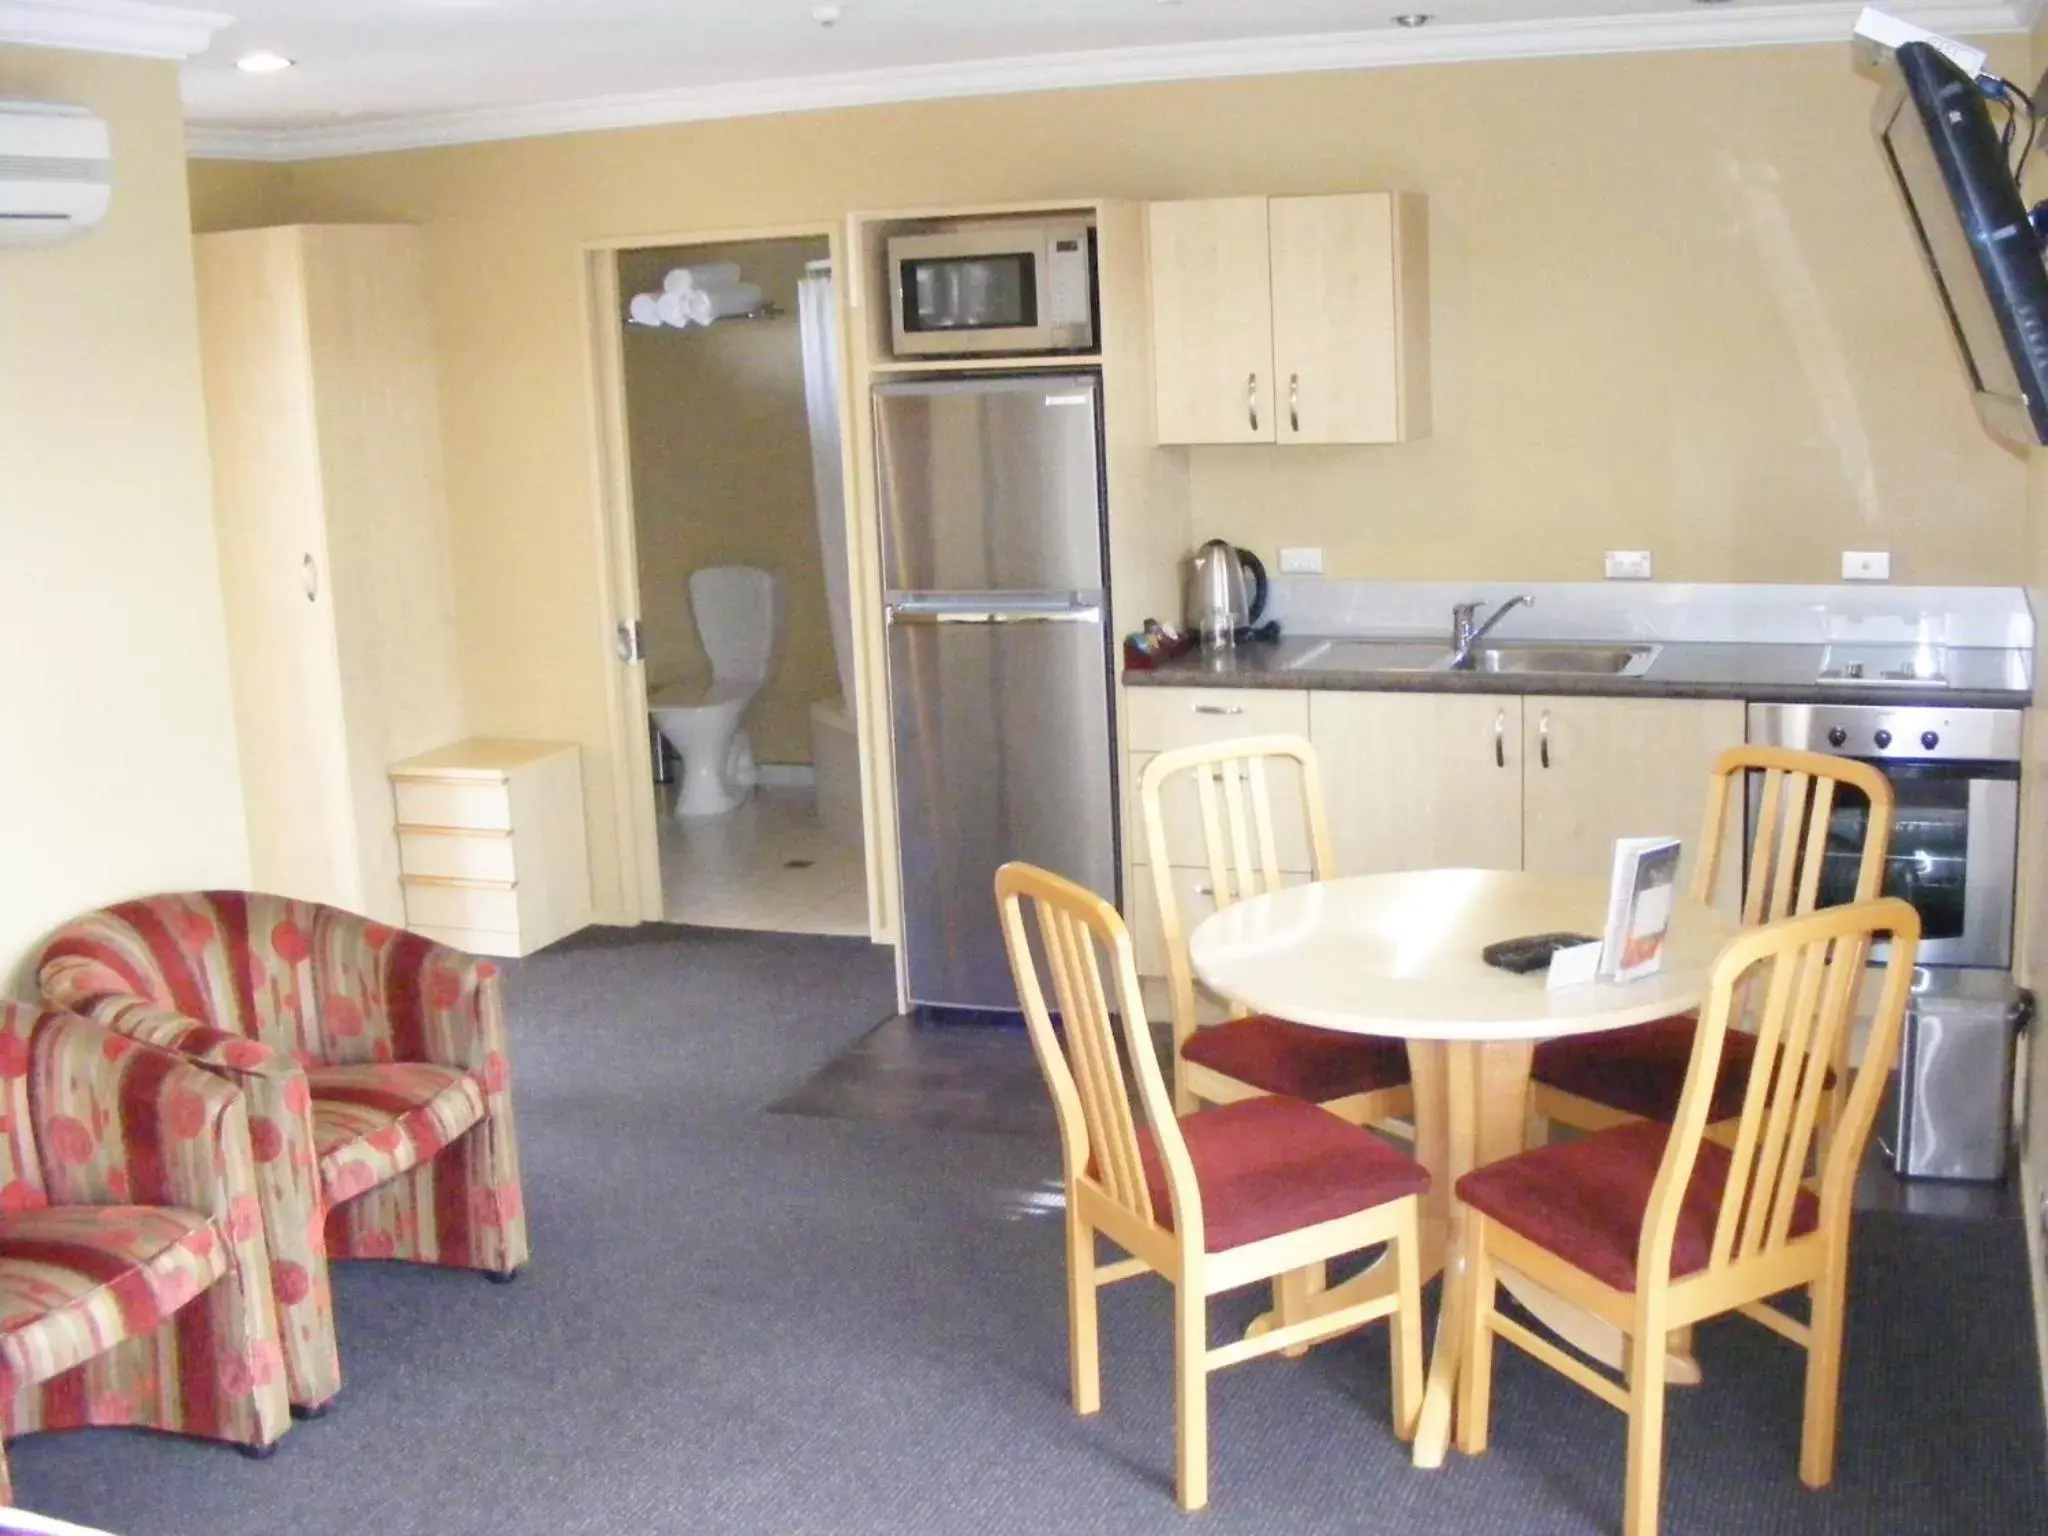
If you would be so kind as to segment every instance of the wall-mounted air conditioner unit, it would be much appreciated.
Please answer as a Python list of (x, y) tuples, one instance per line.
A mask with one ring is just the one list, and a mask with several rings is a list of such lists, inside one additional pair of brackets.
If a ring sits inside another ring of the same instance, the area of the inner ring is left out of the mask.
[(0, 246), (51, 244), (89, 231), (101, 222), (109, 205), (112, 173), (110, 143), (105, 123), (84, 107), (70, 104), (0, 100)]

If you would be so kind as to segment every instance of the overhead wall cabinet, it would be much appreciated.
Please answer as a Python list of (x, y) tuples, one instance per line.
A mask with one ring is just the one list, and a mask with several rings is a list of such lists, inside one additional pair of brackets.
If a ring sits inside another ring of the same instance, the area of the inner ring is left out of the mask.
[(1307, 197), (1245, 197), (1148, 204), (1148, 263), (1152, 302), (1157, 441), (1169, 444), (1278, 443), (1385, 444), (1427, 435), (1430, 427), (1426, 199), (1414, 193), (1358, 193)]
[(255, 886), (343, 907), (395, 924), (404, 920), (387, 764), (462, 735), (436, 378), (421, 250), (412, 226), (287, 226), (202, 236), (196, 243), (206, 401), (238, 740)]

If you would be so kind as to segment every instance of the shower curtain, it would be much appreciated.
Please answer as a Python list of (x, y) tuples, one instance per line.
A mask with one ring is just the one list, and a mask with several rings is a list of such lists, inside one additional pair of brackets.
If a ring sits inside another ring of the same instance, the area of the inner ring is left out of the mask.
[(841, 363), (833, 277), (830, 262), (810, 262), (798, 287), (799, 319), (816, 510), (833, 650), (843, 711), (851, 720), (854, 710), (853, 662), (845, 496), (842, 472)]

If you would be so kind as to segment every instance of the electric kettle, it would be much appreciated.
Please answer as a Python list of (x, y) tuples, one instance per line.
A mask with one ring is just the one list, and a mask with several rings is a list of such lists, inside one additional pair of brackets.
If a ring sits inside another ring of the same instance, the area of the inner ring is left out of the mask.
[(1185, 626), (1205, 649), (1233, 646), (1244, 630), (1257, 623), (1267, 603), (1268, 579), (1264, 566), (1253, 553), (1218, 539), (1205, 542), (1190, 558), (1185, 597)]

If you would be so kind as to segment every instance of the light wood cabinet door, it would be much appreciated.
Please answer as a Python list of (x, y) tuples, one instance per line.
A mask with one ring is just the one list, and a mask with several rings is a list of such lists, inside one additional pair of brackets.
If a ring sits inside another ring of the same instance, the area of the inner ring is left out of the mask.
[(1274, 198), (1268, 204), (1278, 441), (1312, 443), (1381, 443), (1401, 438), (1400, 363), (1395, 247), (1395, 197), (1390, 193)]
[(1152, 304), (1157, 440), (1163, 444), (1275, 442), (1276, 419), (1273, 366), (1272, 295), (1266, 198), (1249, 197), (1152, 203), (1148, 208), (1148, 262)]
[[(1621, 837), (1676, 836), (1686, 843), (1680, 878), (1689, 882), (1696, 863), (1712, 764), (1721, 751), (1744, 741), (1745, 719), (1741, 702), (1723, 701), (1532, 696), (1524, 700), (1524, 867), (1534, 874), (1605, 879), (1611, 874), (1614, 841)], [(1732, 912), (1739, 900), (1742, 818), (1739, 805), (1725, 827), (1716, 902)]]
[(1310, 694), (1310, 736), (1321, 756), (1338, 873), (1346, 875), (1440, 867), (1518, 869), (1522, 861), (1522, 700), (1510, 697), (1415, 693), (1317, 692)]

